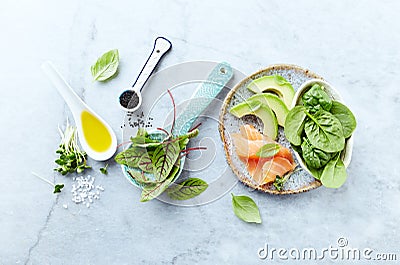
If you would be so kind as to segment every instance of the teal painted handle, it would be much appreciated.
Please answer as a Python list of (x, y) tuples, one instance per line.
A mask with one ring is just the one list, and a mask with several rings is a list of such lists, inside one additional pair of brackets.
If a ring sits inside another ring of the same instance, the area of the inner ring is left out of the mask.
[(219, 64), (212, 70), (207, 79), (195, 92), (192, 96), (187, 106), (183, 111), (181, 115), (176, 118), (175, 124), (173, 132), (174, 135), (181, 135), (187, 133), (192, 126), (193, 123), (208, 106), (212, 101), (229, 81), (233, 75), (232, 67), (226, 62), (223, 62)]

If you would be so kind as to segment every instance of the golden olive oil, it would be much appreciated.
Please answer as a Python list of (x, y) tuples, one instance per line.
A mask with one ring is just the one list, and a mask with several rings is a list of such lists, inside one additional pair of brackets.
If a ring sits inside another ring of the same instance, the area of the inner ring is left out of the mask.
[(99, 152), (103, 152), (107, 150), (111, 146), (112, 140), (110, 133), (103, 123), (90, 113), (87, 111), (83, 111), (81, 114), (82, 128), (85, 139), (89, 146), (95, 151)]

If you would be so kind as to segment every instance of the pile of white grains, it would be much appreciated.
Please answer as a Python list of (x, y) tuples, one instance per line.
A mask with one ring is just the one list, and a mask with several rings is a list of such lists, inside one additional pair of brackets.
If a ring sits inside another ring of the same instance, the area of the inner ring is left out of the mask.
[(100, 193), (104, 191), (104, 188), (100, 185), (96, 185), (96, 187), (94, 183), (95, 181), (95, 177), (93, 176), (88, 175), (87, 177), (84, 176), (74, 177), (74, 182), (72, 185), (71, 194), (72, 192), (72, 201), (77, 204), (84, 204), (89, 208), (92, 203), (96, 200), (100, 199)]

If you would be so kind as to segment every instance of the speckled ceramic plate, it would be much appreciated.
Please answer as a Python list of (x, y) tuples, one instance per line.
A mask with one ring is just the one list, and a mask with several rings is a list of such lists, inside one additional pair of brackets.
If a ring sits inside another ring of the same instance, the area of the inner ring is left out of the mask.
[[(293, 65), (279, 64), (270, 66), (251, 75), (243, 80), (232, 89), (227, 96), (222, 107), (220, 115), (220, 124), (219, 129), (221, 138), (223, 142), (227, 160), (234, 173), (238, 176), (239, 180), (250, 187), (258, 190), (273, 194), (292, 194), (304, 192), (321, 186), (321, 183), (313, 177), (306, 171), (300, 167), (292, 173), (281, 191), (276, 190), (272, 184), (268, 184), (260, 186), (253, 182), (247, 170), (245, 165), (236, 154), (230, 134), (239, 132), (239, 127), (244, 124), (253, 124), (257, 129), (261, 130), (263, 125), (261, 121), (256, 117), (252, 115), (248, 115), (241, 118), (237, 118), (229, 113), (229, 109), (234, 105), (255, 94), (247, 89), (248, 84), (259, 77), (277, 74), (282, 76), (290, 82), (296, 91), (305, 82), (313, 78), (324, 79), (309, 70)], [(284, 146), (290, 148), (295, 159), (296, 164), (299, 164), (289, 143), (284, 136), (283, 128), (279, 126), (277, 141)]]

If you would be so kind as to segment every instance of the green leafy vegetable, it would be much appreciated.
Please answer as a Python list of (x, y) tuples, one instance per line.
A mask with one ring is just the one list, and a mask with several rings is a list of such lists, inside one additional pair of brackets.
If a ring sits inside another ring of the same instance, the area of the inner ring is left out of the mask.
[(331, 154), (318, 149), (312, 146), (308, 139), (304, 138), (303, 142), (301, 145), (302, 152), (302, 156), (307, 165), (316, 169), (318, 169), (324, 166), (328, 163), (331, 158)]
[(57, 154), (59, 154), (59, 158), (54, 161), (59, 166), (53, 170), (61, 173), (63, 175), (74, 172), (81, 173), (86, 169), (91, 167), (86, 165), (86, 153), (79, 148), (77, 141), (77, 128), (71, 125), (67, 122), (66, 128), (63, 133), (59, 127), (59, 131), (62, 139), (58, 149), (56, 151)]
[(305, 132), (310, 143), (317, 148), (322, 150), (326, 152), (337, 152), (343, 150), (345, 145), (345, 139), (343, 135), (343, 129), (341, 124), (339, 120), (329, 112), (322, 110), (320, 110), (313, 116), (307, 112), (306, 113), (309, 118), (306, 120), (304, 128), (305, 128)]
[(297, 106), (290, 110), (287, 116), (285, 121), (285, 125), (284, 129), (285, 135), (289, 142), (296, 146), (300, 146), (302, 140), (301, 136), (304, 130), (304, 126), (306, 115), (305, 110), (306, 110), (304, 106)]
[(161, 181), (165, 180), (168, 176), (173, 167), (177, 160), (181, 151), (179, 144), (179, 141), (175, 140), (170, 140), (165, 144), (161, 145), (156, 148), (152, 157), (152, 161), (154, 169), (154, 175), (157, 181)]
[(208, 184), (204, 181), (198, 178), (190, 178), (172, 187), (172, 186), (167, 189), (167, 193), (170, 198), (174, 200), (187, 200), (197, 196), (206, 190), (208, 186)]
[(109, 51), (105, 53), (97, 60), (95, 64), (91, 66), (91, 71), (93, 78), (93, 80), (101, 81), (105, 81), (115, 75), (117, 71), (119, 63), (119, 53), (117, 49), (114, 49)]
[(119, 153), (115, 156), (115, 160), (117, 163), (125, 165), (131, 167), (138, 167), (139, 162), (141, 157), (142, 157), (143, 153), (147, 152), (145, 148), (140, 148), (133, 145), (133, 146)]
[(258, 157), (265, 158), (272, 157), (278, 153), (280, 149), (280, 145), (276, 143), (268, 143), (264, 145), (263, 145), (256, 154)]
[(275, 181), (273, 182), (273, 186), (279, 191), (281, 191), (282, 190), (285, 183), (288, 179), (290, 176), (290, 174), (286, 174), (285, 176), (281, 177), (278, 175), (276, 177)]
[(61, 193), (62, 189), (64, 188), (64, 184), (56, 184), (55, 186), (54, 184), (54, 189), (53, 193), (55, 194), (56, 193)]
[(256, 204), (250, 197), (242, 195), (240, 196), (235, 196), (234, 194), (230, 194), (232, 195), (232, 204), (235, 215), (239, 218), (246, 222), (260, 223), (262, 222), (259, 210)]
[(176, 174), (180, 171), (178, 166), (173, 166), (173, 167), (170, 174), (167, 178), (162, 181), (158, 182), (154, 182), (145, 184), (141, 187), (143, 187), (140, 201), (145, 202), (153, 199), (157, 197), (167, 189), (174, 179)]
[(99, 169), (101, 173), (107, 175), (108, 173), (107, 169), (108, 165), (107, 163), (105, 166), (105, 167)]
[(326, 187), (331, 188), (338, 188), (343, 185), (347, 178), (347, 175), (345, 167), (341, 159), (340, 158), (340, 153), (337, 153), (332, 159), (332, 160), (328, 162), (323, 171), (320, 179), (322, 184)]
[(308, 167), (309, 170), (314, 178), (320, 180), (322, 173), (322, 172), (324, 168), (316, 169), (312, 167)]
[(332, 106), (332, 101), (328, 94), (327, 94), (319, 84), (314, 84), (307, 92), (303, 94), (302, 99), (303, 104), (310, 112), (314, 113), (322, 109), (326, 111), (330, 110)]
[(343, 104), (337, 101), (333, 101), (332, 103), (332, 107), (329, 111), (339, 120), (343, 127), (343, 134), (345, 138), (347, 138), (351, 136), (354, 131), (356, 127), (356, 120), (353, 114), (348, 107), (347, 107)]
[(138, 166), (141, 170), (145, 172), (152, 173), (154, 170), (152, 159), (153, 153), (152, 151), (148, 151), (148, 152), (143, 153), (139, 161)]

